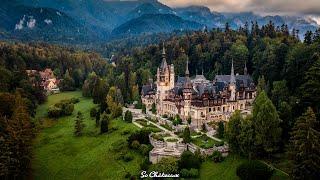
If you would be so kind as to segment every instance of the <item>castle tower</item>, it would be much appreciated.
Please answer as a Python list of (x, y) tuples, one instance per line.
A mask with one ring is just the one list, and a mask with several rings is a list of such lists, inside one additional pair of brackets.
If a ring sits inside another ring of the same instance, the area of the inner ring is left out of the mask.
[(232, 61), (231, 74), (230, 78), (229, 91), (231, 92), (230, 97), (229, 101), (230, 100), (231, 101), (235, 101), (236, 99), (236, 80), (234, 72), (233, 59)]
[(166, 59), (166, 52), (165, 47), (163, 42), (162, 57), (162, 61), (160, 67), (158, 67), (157, 72), (157, 92), (156, 96), (157, 100), (157, 108), (158, 114), (161, 114), (162, 116), (162, 101), (166, 98), (167, 94), (167, 91), (174, 88), (174, 84), (175, 80), (174, 81), (175, 76), (174, 71), (174, 66), (172, 65), (168, 65)]
[(188, 67), (189, 63), (188, 58), (187, 61), (185, 74), (185, 78), (186, 78), (183, 90), (184, 104), (184, 114), (185, 120), (190, 114), (191, 105), (192, 93), (192, 85), (189, 75), (190, 75)]

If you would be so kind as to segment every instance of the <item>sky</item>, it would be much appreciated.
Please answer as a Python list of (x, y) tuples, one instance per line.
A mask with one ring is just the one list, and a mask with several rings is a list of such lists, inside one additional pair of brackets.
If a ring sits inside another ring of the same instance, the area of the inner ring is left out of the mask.
[(281, 15), (305, 15), (310, 17), (317, 21), (320, 25), (320, 0), (158, 0), (161, 2), (171, 7), (180, 7), (192, 5), (201, 5), (209, 7), (212, 11), (225, 12), (236, 12), (251, 11), (263, 15), (272, 15), (276, 14)]

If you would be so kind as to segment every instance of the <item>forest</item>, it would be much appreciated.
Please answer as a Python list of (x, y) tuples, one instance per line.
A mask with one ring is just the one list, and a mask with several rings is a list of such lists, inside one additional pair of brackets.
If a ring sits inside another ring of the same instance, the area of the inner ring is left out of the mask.
[[(176, 75), (183, 76), (187, 58), (190, 62), (189, 69), (192, 76), (202, 73), (211, 81), (216, 74), (229, 74), (232, 60), (234, 61), (236, 73), (242, 74), (245, 63), (248, 68), (248, 72), (252, 75), (261, 93), (261, 103), (269, 99), (275, 111), (271, 111), (280, 119), (281, 136), (275, 145), (265, 151), (247, 149), (243, 151), (241, 144), (233, 147), (234, 152), (247, 156), (265, 156), (272, 160), (272, 154), (287, 154), (293, 162), (293, 171), (292, 176), (298, 179), (307, 166), (302, 165), (311, 161), (315, 164), (311, 168), (319, 167), (319, 153), (320, 83), (320, 29), (314, 32), (308, 31), (302, 41), (298, 37), (298, 30), (289, 31), (287, 26), (275, 27), (274, 23), (270, 22), (261, 27), (256, 23), (248, 24), (236, 30), (232, 30), (227, 23), (225, 28), (191, 32), (181, 35), (163, 39), (167, 54), (167, 61), (175, 65)], [(29, 173), (32, 141), (38, 129), (36, 120), (34, 119), (36, 106), (46, 101), (46, 96), (42, 89), (31, 84), (26, 73), (27, 69), (42, 70), (46, 68), (53, 69), (55, 75), (63, 80), (60, 86), (62, 91), (72, 91), (78, 89), (82, 89), (83, 96), (92, 97), (95, 104), (99, 104), (101, 112), (115, 113), (120, 105), (140, 101), (139, 93), (143, 84), (147, 83), (151, 77), (155, 81), (156, 69), (161, 62), (162, 41), (155, 44), (133, 46), (122, 43), (123, 47), (119, 47), (120, 42), (113, 44), (108, 44), (105, 48), (93, 47), (85, 51), (72, 47), (64, 47), (42, 43), (27, 43), (0, 42), (0, 149), (1, 155), (0, 176), (7, 177), (27, 177)], [(108, 56), (115, 49), (120, 49), (112, 60), (106, 58), (95, 52), (96, 51)], [(312, 133), (311, 139), (302, 140), (301, 136), (309, 134), (310, 128)], [(307, 151), (298, 147), (291, 147), (298, 143), (310, 149)], [(301, 157), (294, 157), (295, 153), (302, 153)], [(314, 177), (314, 170), (309, 177)], [(239, 117), (235, 116), (235, 124)], [(247, 123), (244, 128), (251, 127)], [(235, 138), (241, 135), (235, 133)], [(247, 152), (256, 152), (256, 154), (251, 154)], [(261, 146), (252, 146), (253, 149)], [(271, 134), (280, 132), (268, 132)], [(309, 152), (313, 153), (309, 156)]]

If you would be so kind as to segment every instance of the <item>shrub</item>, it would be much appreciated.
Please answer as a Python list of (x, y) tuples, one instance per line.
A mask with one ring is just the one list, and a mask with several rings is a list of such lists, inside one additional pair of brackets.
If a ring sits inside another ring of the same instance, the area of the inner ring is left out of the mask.
[(149, 158), (144, 158), (143, 162), (140, 164), (140, 169), (143, 170), (147, 170), (149, 166), (151, 163), (149, 162)]
[(178, 163), (176, 159), (172, 157), (168, 157), (170, 158), (163, 158), (156, 164), (154, 164), (150, 165), (149, 171), (165, 172), (167, 174), (175, 174), (179, 172), (178, 169)]
[(126, 154), (123, 156), (123, 160), (126, 162), (132, 161), (134, 158), (131, 154)]
[(259, 161), (255, 160), (251, 161), (247, 161), (241, 164), (237, 168), (236, 173), (238, 177), (242, 180), (253, 180), (257, 179), (262, 180), (266, 180), (270, 179), (274, 171), (274, 170), (267, 165)]
[(90, 117), (93, 117), (91, 118), (96, 117), (97, 111), (97, 110), (94, 106), (92, 109), (91, 107), (90, 113)]
[(72, 114), (74, 110), (74, 104), (70, 103), (69, 104), (65, 104), (63, 110), (64, 115), (68, 115), (67, 116)]
[(51, 118), (56, 118), (60, 117), (62, 112), (61, 108), (56, 107), (56, 106), (53, 105), (49, 107), (48, 112), (48, 116)]
[(165, 114), (161, 117), (166, 118), (168, 118), (168, 116), (169, 115)]
[(67, 116), (72, 114), (74, 110), (74, 105), (71, 100), (63, 100), (49, 107), (48, 112), (48, 116), (52, 118), (57, 118), (63, 116)]
[(218, 151), (214, 151), (211, 156), (212, 160), (217, 163), (218, 163), (223, 161), (223, 157), (221, 152)]
[(70, 99), (71, 103), (76, 104), (80, 102), (79, 98), (72, 98)]
[(140, 145), (139, 141), (135, 140), (131, 143), (131, 148), (134, 149), (139, 149)]
[(191, 152), (190, 151), (186, 151), (182, 153), (180, 163), (179, 162), (180, 169), (190, 169), (192, 168), (199, 169), (199, 168), (201, 164), (201, 160), (197, 157)]
[(129, 123), (133, 122), (132, 121), (132, 117), (133, 119), (131, 111), (127, 110), (125, 113), (125, 115), (124, 120)]
[(191, 168), (190, 170), (186, 169), (182, 169), (180, 172), (181, 177), (186, 178), (197, 178), (199, 175), (199, 170), (197, 169)]
[(149, 134), (152, 132), (149, 130), (145, 129), (141, 129), (141, 130), (134, 133), (130, 135), (127, 141), (128, 141), (128, 144), (130, 144), (135, 140), (136, 140), (141, 144), (150, 144), (149, 139)]
[(108, 125), (109, 127), (109, 115), (108, 115), (105, 113), (103, 113), (101, 123), (101, 128), (100, 126), (101, 133), (105, 133), (108, 132), (109, 128)]
[(144, 155), (148, 155), (150, 150), (148, 146), (144, 144), (142, 144), (139, 149), (141, 154)]

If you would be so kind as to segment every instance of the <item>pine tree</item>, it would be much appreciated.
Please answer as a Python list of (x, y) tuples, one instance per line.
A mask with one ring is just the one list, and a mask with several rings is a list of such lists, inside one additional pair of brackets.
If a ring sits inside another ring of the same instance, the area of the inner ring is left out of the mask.
[(103, 112), (102, 117), (100, 131), (101, 133), (105, 133), (108, 132), (109, 128), (109, 119), (110, 121), (109, 114), (108, 116), (105, 112), (104, 114)]
[(320, 132), (316, 129), (319, 125), (316, 119), (316, 117), (312, 109), (308, 108), (306, 112), (301, 116), (296, 121), (291, 134), (289, 149), (289, 157), (293, 162), (293, 169), (291, 174), (294, 179), (318, 179), (320, 176)]
[(262, 91), (255, 100), (253, 110), (253, 124), (255, 131), (255, 143), (258, 148), (259, 148), (258, 153), (265, 153), (270, 155), (271, 153), (276, 151), (278, 148), (279, 143), (281, 136), (280, 120), (277, 112), (275, 107), (267, 96), (265, 92), (266, 91)]
[(132, 117), (133, 119), (131, 111), (127, 110), (125, 113), (125, 118), (124, 116), (125, 121), (131, 123), (132, 121)]
[(230, 147), (231, 151), (236, 153), (240, 152), (239, 136), (241, 132), (241, 122), (243, 119), (240, 113), (240, 111), (235, 111), (230, 118), (228, 123), (227, 123), (225, 136), (226, 136), (228, 142)]
[(224, 124), (221, 120), (218, 124), (218, 131), (217, 129), (218, 133), (218, 138), (223, 138), (224, 136)]
[(183, 142), (188, 143), (192, 142), (191, 141), (191, 138), (190, 131), (189, 127), (186, 127), (183, 133)]
[(98, 127), (100, 123), (100, 112), (97, 112), (96, 115), (96, 127)]
[(319, 94), (320, 90), (320, 58), (316, 61), (315, 61), (311, 68), (307, 71), (304, 80), (305, 78), (305, 81), (300, 88), (301, 96), (302, 94), (302, 99), (303, 103), (308, 104), (314, 108), (316, 112), (316, 114), (319, 114), (320, 112), (320, 98)]
[(307, 31), (304, 38), (304, 43), (310, 45), (312, 43), (313, 35), (312, 31)]
[(266, 82), (264, 76), (260, 77), (259, 77), (258, 81), (257, 90), (257, 94), (259, 94), (261, 92), (266, 90)]
[(81, 136), (83, 132), (83, 130), (85, 126), (84, 122), (83, 121), (84, 117), (83, 119), (83, 114), (79, 111), (76, 118), (75, 123), (75, 130), (74, 132), (75, 136)]
[(255, 143), (254, 145), (255, 140), (254, 127), (253, 125), (251, 116), (244, 118), (243, 121), (241, 123), (241, 131), (239, 137), (239, 143), (240, 151), (242, 155), (248, 156), (249, 159), (252, 159), (252, 157), (255, 151)]

